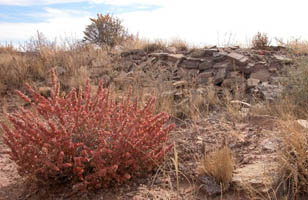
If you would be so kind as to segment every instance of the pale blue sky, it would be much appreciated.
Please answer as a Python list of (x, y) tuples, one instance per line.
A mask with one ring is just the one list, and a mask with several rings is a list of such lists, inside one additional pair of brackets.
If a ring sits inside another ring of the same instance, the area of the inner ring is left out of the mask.
[(308, 39), (308, 29), (307, 25), (308, 14), (307, 10), (308, 4), (307, 0), (193, 0), (91, 0), (0, 0), (0, 42), (16, 42), (28, 40), (32, 36), (34, 36), (37, 30), (43, 33), (50, 39), (73, 36), (80, 40), (83, 36), (83, 31), (90, 22), (89, 17), (95, 17), (97, 13), (111, 13), (120, 18), (131, 33), (138, 33), (142, 37), (150, 39), (160, 39), (169, 40), (175, 38), (179, 38), (187, 41), (192, 44), (214, 44), (223, 45), (227, 43), (236, 43), (247, 44), (255, 33), (259, 31), (267, 33), (272, 38), (276, 37), (287, 40), (293, 38)]

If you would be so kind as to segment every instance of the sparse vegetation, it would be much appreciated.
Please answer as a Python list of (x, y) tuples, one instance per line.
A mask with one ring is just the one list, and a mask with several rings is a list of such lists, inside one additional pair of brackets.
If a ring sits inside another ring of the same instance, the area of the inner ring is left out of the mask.
[(270, 41), (266, 33), (261, 33), (259, 32), (253, 37), (252, 42), (252, 47), (256, 49), (265, 49), (270, 46)]

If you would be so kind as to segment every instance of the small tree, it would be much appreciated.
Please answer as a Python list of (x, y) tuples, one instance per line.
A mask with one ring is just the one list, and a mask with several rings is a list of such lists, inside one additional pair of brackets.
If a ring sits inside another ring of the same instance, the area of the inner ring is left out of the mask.
[(92, 24), (88, 25), (85, 31), (84, 32), (85, 35), (83, 41), (88, 41), (88, 42), (96, 44), (100, 46), (106, 46), (113, 47), (118, 44), (124, 40), (128, 37), (128, 34), (126, 30), (122, 25), (122, 24), (121, 20), (108, 14), (104, 15), (100, 14), (97, 14), (97, 19), (89, 18), (92, 22)]

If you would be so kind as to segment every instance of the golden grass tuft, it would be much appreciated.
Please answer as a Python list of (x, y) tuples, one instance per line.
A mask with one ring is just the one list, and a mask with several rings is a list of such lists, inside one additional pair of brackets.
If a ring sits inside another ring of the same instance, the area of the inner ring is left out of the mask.
[(234, 160), (232, 156), (230, 148), (226, 146), (225, 146), (220, 149), (214, 151), (210, 153), (205, 155), (203, 159), (201, 160), (200, 165), (198, 168), (198, 171), (200, 175), (204, 175), (214, 177), (216, 181), (224, 186), (227, 186), (232, 180), (232, 175), (234, 168), (235, 165)]
[(160, 51), (165, 51), (167, 46), (166, 44), (167, 43), (162, 40), (156, 40), (153, 42), (148, 42), (143, 45), (142, 49), (148, 53), (150, 53)]
[(177, 50), (178, 51), (187, 51), (189, 48), (189, 46), (187, 42), (183, 40), (178, 38), (175, 38), (171, 40), (168, 44), (170, 44), (167, 46), (171, 47), (175, 47)]
[(297, 195), (302, 194), (308, 194), (308, 131), (302, 127), (295, 121), (282, 121), (281, 125), (284, 131), (282, 137), (283, 144), (279, 153), (279, 160), (281, 168), (281, 177), (282, 181), (285, 185), (284, 190), (288, 195), (292, 199), (296, 198)]

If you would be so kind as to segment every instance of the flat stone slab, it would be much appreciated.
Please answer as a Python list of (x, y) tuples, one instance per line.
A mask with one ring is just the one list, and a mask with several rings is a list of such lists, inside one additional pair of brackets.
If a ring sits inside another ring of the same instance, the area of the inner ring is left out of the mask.
[(269, 70), (264, 69), (260, 69), (262, 70), (259, 70), (251, 74), (250, 77), (251, 78), (260, 80), (261, 82), (265, 82), (269, 80), (271, 76), (271, 74), (267, 71)]
[(248, 80), (247, 78), (247, 87), (249, 88), (253, 88), (257, 86), (260, 82), (260, 80), (258, 79), (253, 78), (249, 78)]
[(281, 62), (286, 64), (293, 63), (293, 60), (284, 56), (278, 55), (274, 55), (273, 57), (277, 60)]
[(238, 53), (232, 52), (233, 53), (229, 53), (227, 56), (232, 59), (236, 61), (238, 63), (236, 64), (242, 65), (246, 65), (249, 59), (249, 58), (243, 55)]
[(272, 160), (271, 161), (265, 160), (260, 160), (255, 163), (251, 164), (248, 164), (240, 168), (238, 168), (234, 171), (233, 176), (232, 183), (236, 185), (239, 190), (244, 190), (248, 188), (248, 187), (252, 187), (260, 192), (267, 192), (271, 189), (278, 183), (279, 179), (278, 172), (279, 174), (279, 164), (276, 162)]

